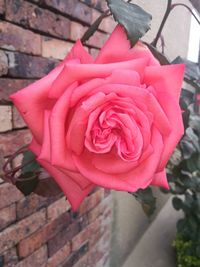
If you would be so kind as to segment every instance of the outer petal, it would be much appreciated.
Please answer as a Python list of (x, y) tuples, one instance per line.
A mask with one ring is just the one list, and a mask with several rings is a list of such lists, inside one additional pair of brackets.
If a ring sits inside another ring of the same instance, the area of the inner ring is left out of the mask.
[[(38, 160), (46, 161), (47, 162), (55, 167), (60, 171), (66, 175), (70, 178), (82, 189), (84, 189), (88, 187), (91, 183), (91, 182), (77, 172), (72, 160), (71, 156), (71, 152), (67, 151), (67, 149), (63, 150), (64, 151), (60, 150), (65, 152), (64, 156), (66, 156), (64, 158), (59, 153), (55, 155), (54, 150), (51, 151), (51, 145), (50, 132), (49, 122), (51, 114), (51, 112), (49, 111), (45, 111), (45, 115), (44, 136), (44, 141), (39, 154), (38, 155)], [(57, 157), (58, 166), (55, 166), (55, 164), (52, 160), (53, 156)], [(58, 135), (58, 141), (64, 141), (64, 144), (60, 144), (65, 148), (65, 138), (60, 140)], [(62, 137), (62, 132), (60, 134)], [(72, 169), (74, 171), (69, 171)], [(64, 122), (63, 125), (65, 125)]]
[(147, 59), (148, 65), (159, 65), (158, 61), (156, 60), (150, 51), (145, 45), (140, 42), (137, 43), (131, 50), (130, 46), (130, 42), (127, 38), (127, 36), (124, 29), (121, 25), (117, 25), (115, 29), (101, 50), (95, 62), (98, 63), (104, 64), (108, 63), (117, 62), (134, 59), (145, 58)]
[(166, 171), (161, 171), (163, 172), (157, 173), (155, 174), (153, 179), (151, 183), (151, 185), (156, 185), (154, 186), (162, 187), (166, 189), (169, 189), (169, 185), (167, 180)]
[(101, 78), (105, 78), (111, 75), (114, 70), (117, 69), (126, 69), (133, 70), (139, 73), (141, 77), (143, 77), (144, 71), (145, 68), (148, 60), (144, 58), (141, 58), (143, 59), (124, 61), (125, 62), (106, 64), (107, 65), (99, 64), (77, 64), (67, 63), (62, 71), (53, 84), (49, 92), (49, 97), (54, 98), (59, 98), (68, 86), (72, 84), (73, 82), (78, 81), (76, 82), (81, 82), (88, 79)]
[(81, 190), (79, 186), (70, 178), (61, 171), (60, 171), (45, 161), (41, 160), (38, 160), (39, 163), (48, 171), (50, 175), (52, 175), (62, 190), (69, 201), (74, 211), (76, 211), (85, 197), (91, 192), (95, 185), (92, 184), (85, 189), (83, 190)]
[(75, 44), (74, 45), (71, 50), (66, 57), (65, 56), (64, 62), (67, 63), (67, 61), (75, 59), (79, 59), (81, 63), (85, 64), (89, 64), (94, 62), (94, 61), (93, 57), (89, 54), (83, 46), (80, 40), (77, 40)]
[(76, 171), (76, 169), (73, 163), (73, 161), (71, 157), (71, 153), (68, 149), (66, 142), (66, 138), (67, 120), (69, 109), (71, 96), (73, 91), (76, 87), (77, 83), (75, 83), (70, 86), (60, 98), (55, 105), (51, 112), (50, 123), (49, 128), (50, 136), (51, 142), (50, 140), (51, 152), (51, 162), (53, 165), (68, 169), (72, 171)]
[(25, 121), (32, 132), (35, 139), (41, 144), (43, 139), (44, 110), (50, 108), (54, 103), (53, 101), (48, 99), (48, 93), (52, 83), (60, 73), (64, 65), (60, 65), (48, 74), (48, 75), (16, 93), (12, 94), (10, 97), (21, 114), (21, 115)]
[(172, 97), (173, 95), (178, 102), (179, 100), (182, 83), (183, 82), (184, 68), (185, 68), (183, 64), (178, 64), (176, 65), (157, 66), (151, 67), (147, 67), (145, 70), (144, 82), (145, 84), (153, 86), (159, 97), (159, 93), (163, 93), (164, 92), (170, 94)]
[(163, 138), (164, 143), (164, 147), (158, 171), (162, 171), (167, 163), (173, 152), (173, 151), (180, 140), (184, 133), (184, 128), (182, 118), (182, 113), (178, 103), (174, 98), (164, 93), (161, 93), (159, 101), (161, 105), (162, 105), (171, 126), (172, 131), (171, 132), (169, 136)]

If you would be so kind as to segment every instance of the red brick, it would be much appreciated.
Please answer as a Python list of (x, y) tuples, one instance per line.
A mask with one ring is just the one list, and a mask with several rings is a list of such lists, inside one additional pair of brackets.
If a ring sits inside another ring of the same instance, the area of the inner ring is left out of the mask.
[[(117, 24), (114, 19), (110, 16), (105, 18), (104, 18), (99, 26), (99, 29), (105, 32), (110, 33), (112, 32)], [(94, 9), (92, 11), (92, 21), (94, 22), (102, 13)]]
[(86, 243), (82, 245), (79, 249), (80, 250), (74, 251), (76, 252), (71, 253), (70, 257), (68, 257), (64, 263), (63, 262), (62, 267), (69, 267), (74, 266), (75, 263), (87, 253), (88, 249), (88, 243)]
[(4, 14), (5, 12), (5, 0), (0, 0), (0, 14)]
[(26, 127), (26, 124), (18, 111), (15, 106), (13, 106), (12, 111), (12, 117), (13, 121), (12, 119), (13, 124), (13, 128), (16, 129), (22, 128)]
[(20, 241), (33, 233), (39, 229), (46, 221), (46, 214), (45, 209), (42, 210), (36, 213), (9, 227), (0, 233), (0, 241), (1, 239), (0, 246), (0, 253), (1, 253), (14, 246)]
[(46, 207), (49, 203), (51, 199), (52, 198), (45, 198), (41, 196), (35, 195), (37, 194), (32, 193), (32, 194), (26, 197), (25, 197), (16, 203), (17, 217), (18, 221), (19, 220), (35, 212), (39, 209)]
[(82, 214), (86, 213), (87, 212), (93, 208), (99, 203), (100, 203), (104, 196), (104, 189), (99, 189), (99, 190), (93, 193), (93, 194), (86, 198), (82, 204), (79, 209), (79, 213)]
[(23, 197), (22, 193), (13, 185), (6, 183), (2, 183), (4, 184), (0, 184), (0, 194), (1, 198), (0, 205), (0, 209), (1, 209), (12, 204), (13, 203), (19, 200)]
[(98, 56), (99, 52), (99, 50), (94, 48), (93, 48), (90, 49), (90, 54), (92, 55), (95, 60), (97, 56)]
[(57, 39), (47, 37), (43, 37), (42, 40), (42, 56), (45, 57), (49, 58), (51, 57), (57, 59), (64, 59), (64, 58), (71, 49), (73, 45), (73, 43), (68, 42), (59, 40)]
[(101, 204), (103, 203), (101, 203), (99, 204), (91, 210), (89, 211), (88, 216), (89, 223), (93, 222), (95, 220), (100, 216), (103, 214), (103, 208)]
[(31, 140), (31, 134), (29, 130), (18, 130), (20, 131), (16, 131), (10, 132), (5, 134), (5, 133), (0, 134), (0, 150), (2, 150), (5, 156), (11, 155), (21, 147), (25, 145), (25, 144), (29, 144)]
[(44, 246), (42, 247), (36, 251), (31, 255), (25, 259), (19, 262), (15, 267), (31, 267), (46, 266), (47, 258), (48, 257), (47, 252), (47, 248), (48, 247)]
[(91, 7), (92, 7), (101, 11), (105, 11), (108, 7), (107, 6), (106, 1), (98, 0), (79, 0), (82, 2), (90, 6)]
[(7, 52), (7, 54), (9, 58), (9, 72), (8, 70), (9, 75), (13, 77), (26, 78), (40, 78), (44, 76), (50, 72), (56, 65), (58, 62), (57, 60), (49, 59), (40, 57), (32, 56), (26, 54), (20, 53)]
[(95, 32), (95, 33), (87, 42), (88, 45), (98, 48), (102, 48), (108, 38), (108, 35), (104, 33), (100, 32)]
[(7, 101), (11, 100), (9, 98), (9, 96), (10, 94), (15, 92), (27, 86), (31, 83), (35, 81), (33, 80), (28, 80), (18, 79), (0, 78), (0, 100), (3, 99)]
[(15, 204), (13, 204), (0, 210), (0, 230), (1, 230), (6, 227), (10, 225), (10, 224), (16, 220), (16, 209)]
[(71, 247), (70, 243), (67, 243), (67, 244), (63, 246), (60, 250), (51, 257), (49, 258), (46, 266), (44, 267), (53, 267), (58, 266), (58, 265), (63, 263), (69, 255), (71, 251)]
[(77, 0), (67, 0), (69, 1), (63, 0), (58, 1), (56, 0), (45, 0), (43, 1), (47, 4), (46, 5), (50, 6), (64, 14), (70, 15), (71, 16), (86, 23), (90, 24), (92, 21), (91, 9), (87, 6)]
[(8, 59), (6, 55), (3, 51), (0, 51), (0, 77), (7, 74), (8, 72)]
[(29, 3), (22, 0), (7, 0), (6, 3), (6, 19), (12, 22), (15, 22), (27, 28), (34, 29), (38, 31), (50, 34), (50, 35), (59, 37), (63, 39), (68, 39), (69, 37), (69, 27), (70, 23), (68, 19), (57, 14), (41, 8), (35, 5)]
[(7, 267), (12, 267), (16, 266), (17, 262), (19, 261), (18, 258), (16, 247), (14, 247), (8, 250), (3, 253), (3, 259), (4, 265), (2, 266)]
[(26, 30), (22, 28), (7, 22), (0, 21), (0, 36), (1, 34), (0, 42), (0, 46), (1, 48), (5, 48), (9, 50), (14, 50), (31, 54), (36, 55), (41, 55), (41, 39), (40, 35), (34, 33), (28, 30)]
[(69, 203), (66, 199), (66, 197), (62, 197), (64, 198), (59, 199), (50, 205), (48, 206), (47, 211), (47, 219), (50, 220), (54, 220), (61, 215), (70, 209), (71, 207)]
[(77, 39), (81, 39), (81, 38), (88, 28), (89, 27), (84, 26), (77, 22), (73, 21), (71, 22), (70, 39), (76, 41)]
[(79, 230), (79, 225), (76, 220), (76, 222), (75, 222), (67, 227), (62, 230), (64, 231), (61, 231), (53, 238), (48, 241), (48, 249), (49, 255), (50, 257), (63, 247), (67, 242), (71, 241), (71, 240), (74, 236), (78, 234)]
[(18, 250), (20, 257), (26, 257), (32, 253), (41, 246), (45, 243), (50, 239), (52, 238), (58, 233), (64, 229), (69, 225), (69, 215), (70, 214), (66, 213), (64, 214), (55, 220), (43, 226), (42, 229), (36, 232), (32, 235), (27, 238), (23, 239), (19, 244), (18, 246)]
[(3, 132), (4, 132), (8, 131), (12, 129), (12, 107), (8, 105), (0, 105), (0, 133)]

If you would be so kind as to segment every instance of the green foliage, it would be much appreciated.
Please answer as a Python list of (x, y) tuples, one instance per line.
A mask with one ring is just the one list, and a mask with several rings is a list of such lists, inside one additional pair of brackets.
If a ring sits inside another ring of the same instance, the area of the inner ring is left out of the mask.
[(194, 254), (194, 247), (197, 247), (197, 244), (194, 244), (191, 240), (187, 240), (181, 235), (177, 235), (177, 236), (174, 242), (173, 241), (173, 246), (174, 246), (176, 250), (177, 262), (177, 267), (199, 267), (200, 265), (200, 257), (197, 257), (195, 252)]
[(119, 24), (123, 25), (126, 31), (131, 44), (133, 46), (137, 43), (140, 38), (145, 35), (145, 34), (150, 28), (150, 24), (152, 17), (152, 16), (145, 11), (140, 7), (134, 4), (126, 2), (122, 0), (106, 0), (110, 9), (111, 12), (114, 17), (114, 18)]
[(35, 155), (29, 150), (28, 150), (24, 152), (23, 155), (22, 165), (25, 166), (22, 169), (22, 173), (32, 172), (40, 168), (40, 166), (36, 160), (35, 159)]
[(49, 197), (57, 195), (61, 193), (61, 191), (59, 187), (52, 177), (50, 177), (48, 173), (44, 170), (41, 167), (38, 163), (35, 158), (35, 156), (30, 150), (26, 150), (28, 151), (23, 152), (23, 157), (22, 164), (21, 173), (17, 179), (16, 182), (16, 186), (24, 195), (28, 195), (34, 192), (39, 195), (46, 197)]
[(168, 165), (168, 176), (170, 183), (170, 192), (176, 196), (173, 199), (173, 205), (176, 210), (183, 210), (184, 217), (177, 222), (177, 237), (174, 243), (177, 253), (177, 267), (200, 267), (200, 122), (199, 107), (196, 98), (199, 88), (199, 83), (198, 81), (200, 72), (197, 64), (177, 58), (174, 63), (180, 63), (184, 62), (186, 65), (185, 79), (190, 85), (193, 84), (193, 91), (188, 91), (184, 89), (182, 91), (180, 103), (183, 110), (184, 110), (183, 117), (185, 129), (185, 133)]
[(142, 206), (143, 210), (148, 217), (149, 217), (154, 213), (156, 206), (156, 199), (153, 194), (152, 190), (149, 186), (149, 188), (143, 189), (138, 190), (136, 193), (130, 193), (134, 195), (136, 199)]

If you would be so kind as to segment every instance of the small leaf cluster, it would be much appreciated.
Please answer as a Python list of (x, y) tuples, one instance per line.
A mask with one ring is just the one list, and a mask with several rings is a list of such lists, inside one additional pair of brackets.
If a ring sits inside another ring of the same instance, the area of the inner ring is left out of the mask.
[(199, 267), (200, 265), (200, 258), (196, 257), (197, 256), (192, 255), (192, 248), (193, 244), (191, 240), (187, 240), (181, 235), (177, 235), (177, 236), (174, 242), (173, 241), (173, 246), (176, 250), (177, 258), (177, 267)]
[[(170, 192), (174, 195), (173, 202), (173, 207), (177, 210), (181, 210), (185, 216), (177, 222), (177, 230), (178, 234), (175, 242), (175, 246), (177, 250), (177, 261), (179, 267), (191, 267), (200, 266), (200, 122), (199, 105), (197, 100), (197, 96), (199, 88), (199, 69), (197, 64), (183, 60), (186, 65), (185, 79), (191, 86), (193, 83), (193, 90), (189, 90), (183, 89), (181, 95), (180, 104), (183, 111), (183, 118), (185, 130), (185, 133), (169, 162), (168, 167), (168, 177), (170, 184)], [(179, 63), (184, 62), (179, 58), (174, 62)]]

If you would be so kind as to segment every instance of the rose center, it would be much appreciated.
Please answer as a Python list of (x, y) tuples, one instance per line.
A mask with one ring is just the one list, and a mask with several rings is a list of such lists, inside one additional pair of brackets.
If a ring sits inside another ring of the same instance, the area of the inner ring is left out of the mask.
[(115, 151), (122, 160), (126, 161), (136, 161), (140, 157), (143, 146), (143, 138), (139, 128), (132, 114), (127, 113), (127, 111), (121, 108), (117, 107), (117, 108), (109, 106), (98, 114), (90, 129), (87, 130), (86, 140), (85, 144), (88, 150), (95, 153), (107, 153)]

